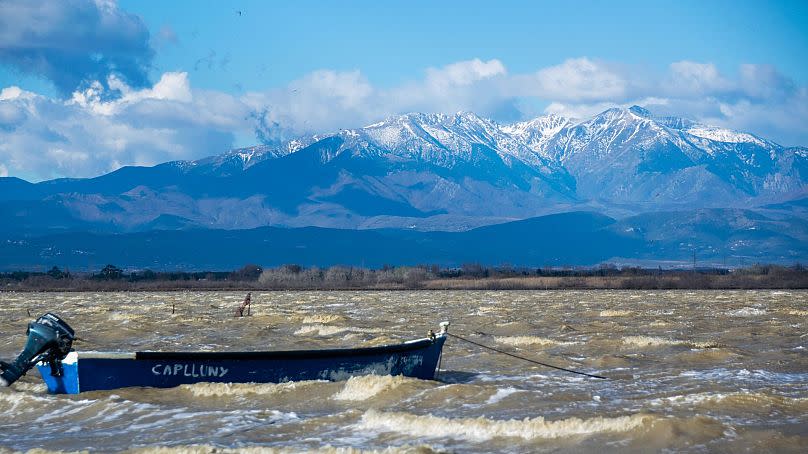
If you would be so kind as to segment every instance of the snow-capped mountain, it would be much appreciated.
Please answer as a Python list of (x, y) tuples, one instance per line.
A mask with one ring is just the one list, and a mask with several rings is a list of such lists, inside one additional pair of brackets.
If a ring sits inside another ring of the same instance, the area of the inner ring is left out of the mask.
[(533, 150), (544, 154), (547, 142), (559, 133), (563, 129), (574, 124), (571, 120), (563, 117), (551, 114), (526, 121), (502, 126), (502, 131), (521, 141)]
[(561, 163), (576, 179), (579, 198), (607, 200), (614, 203), (666, 204), (675, 203), (697, 204), (703, 206), (743, 206), (756, 197), (775, 197), (785, 194), (803, 192), (806, 187), (806, 161), (800, 148), (786, 148), (748, 133), (703, 125), (677, 118), (655, 118), (645, 109), (635, 106), (628, 109), (610, 109), (586, 121), (564, 126), (536, 151)]
[(315, 226), (348, 228), (405, 227), (426, 230), (462, 230), (477, 226), (579, 209), (595, 210), (617, 217), (651, 211), (702, 208), (745, 208), (803, 198), (808, 194), (808, 148), (786, 148), (756, 135), (703, 125), (682, 118), (658, 117), (636, 106), (626, 109), (615, 107), (582, 122), (551, 115), (505, 126), (468, 112), (451, 115), (415, 113), (392, 117), (365, 127), (303, 137), (287, 142), (243, 148), (193, 162), (172, 162), (150, 168), (125, 168), (94, 179), (49, 181), (33, 185), (15, 179), (0, 179), (0, 201), (39, 200), (58, 208), (60, 225), (69, 228), (83, 222), (115, 231), (189, 227), (239, 229), (271, 225), (292, 227)]
[(502, 125), (467, 112), (451, 115), (414, 113), (391, 118), (359, 129), (345, 130), (329, 135), (307, 137), (271, 147), (264, 146), (231, 151), (223, 157), (241, 156), (240, 166), (245, 167), (300, 150), (328, 137), (338, 137), (342, 144), (324, 159), (328, 161), (347, 151), (355, 155), (398, 163), (408, 162), (432, 165), (439, 168), (452, 169), (461, 165), (484, 165), (491, 152), (511, 171), (515, 166), (537, 175), (547, 190), (582, 201), (596, 200), (600, 203), (659, 205), (696, 203), (701, 206), (747, 206), (757, 198), (777, 198), (785, 194), (798, 194), (805, 191), (807, 172), (804, 148), (786, 148), (752, 134), (699, 124), (689, 120), (675, 117), (655, 117), (646, 109), (634, 106), (627, 109), (618, 108), (610, 109), (590, 119), (578, 122), (554, 115), (543, 116), (528, 121)]
[[(517, 159), (547, 173), (562, 171), (558, 165), (536, 152), (533, 146), (516, 134), (511, 134), (507, 128), (469, 112), (461, 112), (453, 115), (413, 113), (392, 117), (380, 122), (357, 129), (346, 129), (332, 134), (305, 136), (290, 141), (272, 145), (262, 145), (232, 150), (221, 155), (194, 161), (193, 165), (206, 165), (221, 166), (231, 161), (238, 162), (243, 169), (266, 160), (290, 154), (327, 137), (338, 137), (345, 142), (329, 159), (334, 158), (346, 150), (367, 156), (384, 157), (395, 160), (414, 161), (449, 168), (461, 164), (473, 163), (481, 159), (480, 154), (473, 151), (481, 145), (489, 148), (504, 160)], [(563, 120), (559, 117), (543, 117), (533, 121), (545, 121), (549, 119)]]

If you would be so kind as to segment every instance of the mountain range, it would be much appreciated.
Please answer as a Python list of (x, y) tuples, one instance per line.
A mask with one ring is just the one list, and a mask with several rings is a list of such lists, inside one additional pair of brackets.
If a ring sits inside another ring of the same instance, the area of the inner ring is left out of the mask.
[[(0, 235), (6, 238), (6, 253), (15, 255), (0, 267), (31, 266), (47, 247), (55, 247), (69, 235), (111, 235), (125, 243), (155, 235), (198, 235), (201, 230), (231, 235), (247, 231), (277, 234), (278, 229), (297, 229), (319, 235), (338, 229), (356, 230), (356, 240), (383, 230), (387, 238), (423, 245), (434, 237), (461, 249), (470, 247), (463, 238), (474, 237), (474, 231), (501, 235), (514, 221), (551, 218), (559, 228), (569, 229), (568, 219), (589, 223), (580, 233), (592, 239), (602, 233), (623, 247), (599, 254), (523, 255), (481, 254), (478, 260), (531, 263), (591, 264), (613, 259), (648, 261), (681, 260), (697, 250), (715, 260), (730, 255), (761, 261), (791, 262), (805, 259), (808, 242), (806, 229), (808, 190), (808, 147), (785, 147), (752, 134), (699, 124), (682, 118), (656, 117), (642, 107), (609, 109), (581, 122), (549, 114), (529, 121), (503, 125), (467, 112), (451, 115), (414, 113), (393, 117), (365, 127), (235, 150), (196, 161), (175, 161), (151, 167), (125, 167), (97, 178), (51, 180), (33, 184), (16, 178), (0, 178)], [(454, 263), (475, 258), (446, 250), (443, 257), (434, 248), (403, 260), (409, 263)], [(517, 229), (521, 236), (508, 239), (516, 244), (537, 240), (528, 229)], [(25, 253), (17, 246), (36, 237), (37, 246)], [(563, 213), (587, 213), (580, 218), (547, 217)], [(349, 263), (348, 256), (336, 255), (332, 263)], [(537, 239), (546, 250), (548, 238)], [(361, 261), (374, 262), (367, 253)], [(494, 241), (502, 251), (511, 249)], [(296, 261), (291, 253), (283, 261)]]

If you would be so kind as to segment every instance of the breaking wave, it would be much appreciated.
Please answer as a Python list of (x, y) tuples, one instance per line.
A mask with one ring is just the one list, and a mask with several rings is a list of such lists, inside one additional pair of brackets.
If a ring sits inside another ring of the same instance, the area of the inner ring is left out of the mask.
[(385, 391), (392, 390), (413, 379), (409, 379), (402, 376), (378, 375), (353, 376), (347, 380), (343, 388), (332, 397), (336, 400), (353, 401), (362, 401), (367, 400)]
[(587, 419), (575, 418), (547, 421), (543, 417), (527, 418), (520, 420), (494, 420), (483, 417), (454, 419), (429, 415), (417, 415), (400, 412), (382, 412), (371, 409), (365, 412), (358, 424), (360, 429), (393, 432), (419, 437), (463, 439), (473, 441), (486, 441), (498, 437), (510, 437), (528, 440), (539, 439), (549, 439), (573, 436), (588, 435), (607, 432), (624, 432), (636, 429), (652, 422), (653, 418), (649, 415), (639, 414), (612, 418), (596, 417)]
[(600, 312), (600, 316), (603, 317), (618, 317), (627, 316), (633, 314), (633, 311), (627, 310), (604, 310)]
[(307, 324), (327, 324), (345, 320), (345, 318), (339, 315), (333, 314), (317, 314), (303, 317), (302, 323)]
[(769, 411), (772, 407), (787, 410), (808, 411), (808, 398), (798, 398), (764, 394), (762, 393), (753, 393), (736, 392), (732, 393), (701, 393), (685, 395), (679, 395), (651, 400), (651, 405), (659, 405), (666, 402), (677, 405), (693, 405), (714, 407), (716, 405), (739, 407), (747, 407), (752, 409)]
[(704, 349), (711, 348), (721, 348), (720, 344), (713, 342), (705, 342), (687, 341), (670, 339), (650, 336), (627, 336), (623, 338), (623, 344), (641, 347), (676, 346), (688, 346), (694, 348), (700, 348)]
[(804, 316), (802, 317), (808, 316), (808, 310), (790, 310), (786, 312), (788, 315), (797, 316)]
[(728, 312), (728, 316), (739, 317), (747, 317), (764, 315), (768, 312), (764, 309), (752, 307), (746, 307), (739, 309)]
[(272, 395), (289, 392), (298, 391), (303, 388), (307, 387), (320, 383), (325, 383), (322, 381), (299, 381), (297, 382), (273, 383), (201, 383), (180, 385), (179, 390), (188, 392), (197, 397), (217, 397), (247, 395)]
[(561, 342), (546, 338), (535, 336), (503, 336), (499, 337), (496, 337), (496, 342), (513, 346), (536, 345), (568, 345), (568, 342)]
[(16, 391), (20, 392), (24, 392), (37, 393), (42, 394), (47, 392), (47, 386), (43, 382), (35, 383), (22, 381), (18, 381), (13, 385)]
[(356, 333), (383, 333), (384, 330), (376, 328), (360, 328), (354, 327), (334, 326), (319, 324), (312, 324), (310, 325), (304, 325), (294, 332), (295, 335), (306, 335), (329, 336), (347, 332)]
[(0, 411), (5, 412), (12, 412), (20, 405), (30, 404), (35, 398), (26, 393), (14, 392), (4, 392), (0, 394)]
[(485, 402), (487, 405), (491, 405), (495, 404), (499, 402), (508, 396), (512, 394), (520, 392), (520, 390), (516, 388), (512, 387), (507, 387), (503, 388), (498, 388), (494, 394)]

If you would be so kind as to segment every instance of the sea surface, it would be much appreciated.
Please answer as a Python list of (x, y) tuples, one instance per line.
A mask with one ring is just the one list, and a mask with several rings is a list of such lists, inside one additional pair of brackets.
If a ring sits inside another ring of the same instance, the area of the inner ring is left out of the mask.
[(0, 358), (11, 361), (24, 345), (26, 324), (42, 312), (53, 311), (66, 319), (82, 338), (73, 345), (78, 350), (259, 350), (380, 345), (422, 337), (442, 320), (451, 320), (450, 333), (536, 360), (609, 377), (603, 381), (534, 365), (449, 338), (436, 382), (389, 376), (356, 377), (342, 382), (311, 381), (276, 384), (198, 384), (169, 389), (134, 388), (74, 395), (49, 395), (35, 370), (11, 387), (0, 389), (0, 452), (33, 450), (68, 451), (191, 453), (228, 452), (514, 452), (742, 452), (805, 452), (808, 442), (808, 291), (446, 291), (254, 292), (251, 317), (233, 318), (233, 312), (245, 296), (244, 292), (84, 293), (0, 293)]

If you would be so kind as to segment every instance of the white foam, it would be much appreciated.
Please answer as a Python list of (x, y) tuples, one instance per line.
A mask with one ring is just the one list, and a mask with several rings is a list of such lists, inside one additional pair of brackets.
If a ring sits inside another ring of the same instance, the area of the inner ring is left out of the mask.
[(561, 342), (546, 338), (535, 336), (496, 336), (496, 342), (513, 346), (536, 345), (570, 345), (570, 342)]
[(326, 324), (344, 320), (344, 317), (338, 315), (332, 314), (317, 314), (313, 315), (309, 315), (304, 317), (302, 322), (305, 324)]
[(615, 310), (607, 309), (609, 310), (604, 310), (600, 312), (600, 316), (603, 317), (618, 317), (627, 316), (633, 314), (633, 311), (627, 310)]
[(767, 310), (753, 307), (745, 307), (740, 309), (735, 310), (728, 313), (729, 316), (738, 317), (746, 317), (757, 316), (766, 314), (766, 311)]
[(808, 408), (808, 398), (797, 398), (759, 393), (738, 392), (728, 393), (712, 393), (706, 392), (684, 395), (676, 395), (658, 399), (654, 399), (649, 402), (652, 405), (660, 405), (667, 402), (668, 403), (678, 405), (710, 405), (727, 401), (737, 405), (740, 404), (755, 408), (764, 408), (772, 406), (783, 407)]
[(322, 383), (322, 381), (296, 381), (298, 382), (275, 383), (198, 383), (190, 385), (180, 385), (181, 390), (188, 391), (195, 396), (200, 397), (214, 397), (248, 395), (273, 395), (292, 391), (318, 383)]
[(499, 388), (486, 402), (486, 404), (491, 405), (499, 402), (506, 397), (510, 395), (522, 391), (518, 389), (511, 387), (507, 387), (505, 388)]
[(671, 346), (679, 345), (684, 346), (689, 346), (695, 348), (720, 348), (719, 344), (712, 342), (703, 342), (679, 340), (670, 339), (650, 336), (627, 336), (622, 339), (624, 344), (640, 347), (648, 347)]
[(359, 333), (381, 333), (385, 330), (374, 328), (359, 328), (355, 327), (333, 326), (318, 324), (313, 324), (311, 325), (304, 325), (293, 333), (296, 335), (307, 335), (330, 336), (346, 332)]
[(418, 437), (463, 439), (477, 442), (490, 440), (497, 437), (509, 437), (527, 439), (549, 439), (573, 436), (588, 435), (606, 432), (623, 432), (633, 430), (652, 422), (652, 417), (640, 414), (611, 418), (598, 417), (587, 419), (575, 418), (547, 421), (543, 417), (527, 418), (520, 420), (494, 420), (483, 417), (475, 418), (459, 418), (455, 419), (428, 415), (417, 415), (400, 412), (380, 412), (372, 409), (365, 412), (358, 424), (359, 429), (399, 433)]
[[(7, 393), (3, 392), (5, 393), (0, 394), (0, 410), (9, 411), (14, 410), (17, 406), (26, 402), (27, 398), (27, 394), (23, 393)], [(6, 406), (2, 404), (5, 403), (10, 404), (10, 408), (3, 408)]]
[(9, 384), (4, 378), (0, 377), (0, 387), (8, 387), (9, 385)]
[(715, 369), (701, 370), (689, 370), (680, 372), (679, 376), (688, 377), (692, 377), (699, 380), (720, 381), (728, 381), (737, 387), (740, 382), (750, 382), (769, 385), (773, 383), (803, 383), (808, 382), (808, 373), (795, 373), (773, 372), (765, 370), (731, 369), (720, 368)]
[(679, 345), (681, 342), (669, 339), (657, 337), (647, 336), (627, 336), (623, 338), (623, 343), (628, 345), (632, 345), (642, 347), (656, 346), (669, 345)]
[(14, 387), (16, 391), (38, 394), (42, 394), (47, 393), (47, 385), (43, 382), (27, 382), (19, 381), (14, 383)]
[(367, 400), (383, 392), (394, 389), (405, 383), (408, 379), (402, 376), (378, 375), (367, 375), (363, 376), (357, 376), (349, 378), (345, 383), (344, 388), (332, 397), (336, 400), (355, 401), (362, 401)]

